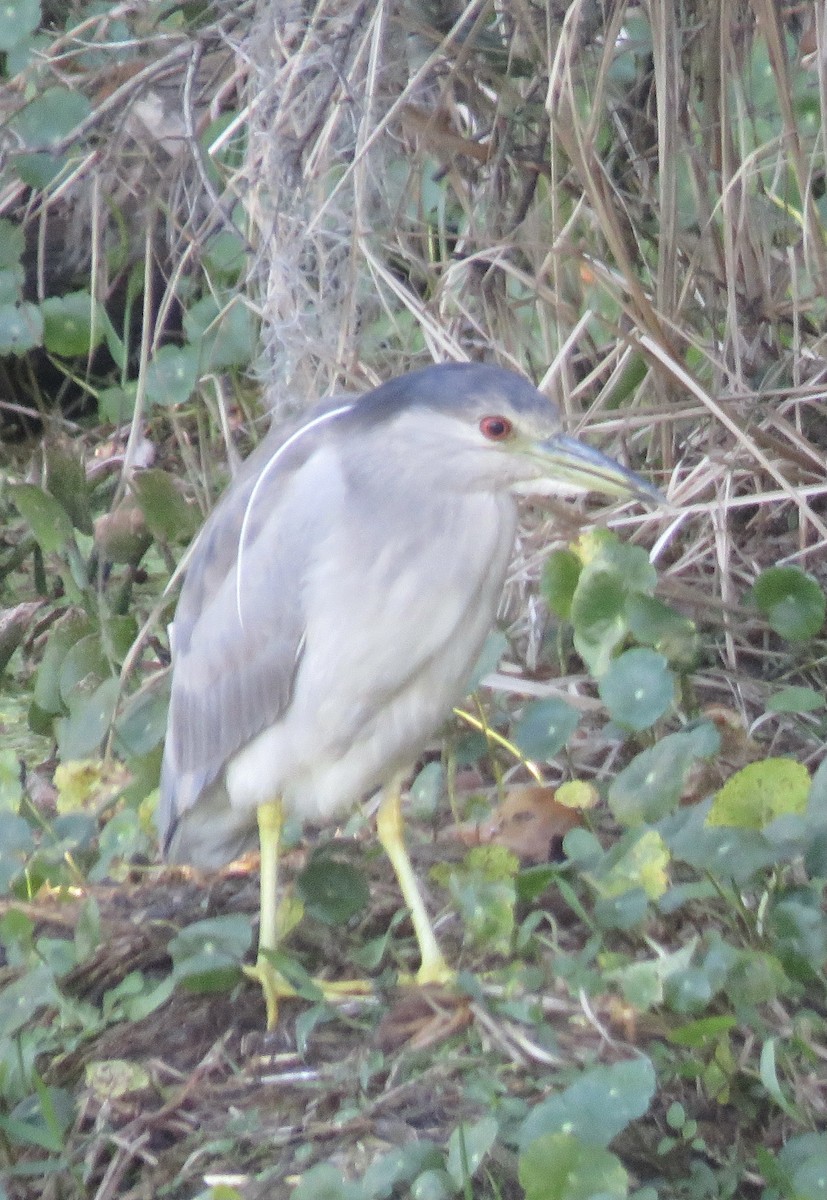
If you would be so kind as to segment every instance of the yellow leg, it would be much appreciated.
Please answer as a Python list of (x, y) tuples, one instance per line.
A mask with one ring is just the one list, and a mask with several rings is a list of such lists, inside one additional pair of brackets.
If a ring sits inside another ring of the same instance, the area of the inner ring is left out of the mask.
[(281, 834), (283, 826), (283, 807), (281, 801), (277, 800), (259, 807), (257, 814), (259, 833), (261, 865), (260, 890), (260, 922), (257, 964), (243, 968), (246, 975), (260, 984), (265, 1000), (268, 1030), (273, 1029), (277, 1022), (279, 997), (295, 995), (295, 991), (273, 966), (265, 954), (276, 950), (278, 938), (277, 921), (277, 884)]
[(400, 789), (399, 783), (395, 782), (386, 789), (377, 814), (377, 836), (394, 869), (403, 898), (409, 909), (422, 960), (415, 980), (421, 985), (450, 982), (455, 974), (447, 965), (438, 943), (427, 912), (414, 870), (404, 844)]
[[(259, 983), (263, 993), (266, 1007), (267, 1030), (273, 1029), (277, 1023), (279, 999), (296, 996), (296, 990), (275, 968), (268, 955), (277, 949), (279, 937), (278, 922), (278, 867), (281, 835), (284, 821), (282, 802), (278, 800), (260, 807), (257, 814), (260, 846), (260, 920), (258, 953), (255, 965), (244, 967), (245, 975)], [(325, 998), (332, 1000), (358, 995), (365, 995), (371, 992), (371, 986), (366, 980), (314, 981)]]

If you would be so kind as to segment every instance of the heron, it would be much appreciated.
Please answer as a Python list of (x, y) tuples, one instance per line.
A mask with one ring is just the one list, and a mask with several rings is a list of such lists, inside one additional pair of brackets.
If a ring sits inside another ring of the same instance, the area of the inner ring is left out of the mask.
[(425, 367), (389, 380), (363, 395), (333, 398), (285, 430), (268, 436), (244, 464), (203, 526), (189, 558), (172, 628), (171, 694), (157, 818), (163, 852), (169, 861), (217, 869), (259, 844), (261, 863), (258, 955), (247, 971), (263, 988), (268, 1028), (277, 1021), (279, 999), (292, 991), (272, 962), (279, 939), (276, 901), (280, 845), (286, 816), (320, 826), (380, 791), (376, 822), (378, 839), (390, 859), (412, 922), (420, 956), (417, 983), (444, 983), (454, 976), (439, 946), (404, 840), (400, 789), (465, 690), (494, 622), (517, 536), (519, 493), (569, 494), (591, 490), (615, 497), (658, 499), (654, 486), (563, 430), (558, 408), (519, 373), (486, 363), (453, 363)]

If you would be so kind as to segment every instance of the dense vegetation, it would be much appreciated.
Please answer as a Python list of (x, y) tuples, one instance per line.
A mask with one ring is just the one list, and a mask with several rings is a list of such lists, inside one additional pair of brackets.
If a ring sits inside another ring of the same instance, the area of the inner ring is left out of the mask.
[[(9, 0), (0, 10), (0, 419), (3, 441), (0, 487), (0, 1196), (11, 1198), (294, 1197), (298, 1200), (470, 1197), (815, 1200), (827, 1194), (827, 914), (827, 770), (820, 766), (825, 727), (823, 574), (827, 261), (824, 119), (827, 61), (818, 7), (759, 0), (537, 3), (206, 3)], [(569, 424), (658, 482), (670, 500), (661, 510), (529, 507), (502, 623), (477, 673), (483, 683), (412, 781), (411, 838), (449, 954), (462, 965), (457, 992), (399, 996), (392, 985), (413, 954), (411, 931), (365, 815), (306, 839), (295, 829), (286, 872), (300, 917), (286, 948), (289, 970), (376, 979), (372, 998), (333, 1008), (306, 983), (274, 1036), (263, 1035), (260, 998), (239, 973), (252, 945), (257, 876), (246, 864), (207, 879), (159, 865), (152, 817), (166, 713), (167, 625), (182, 553), (228, 477), (268, 420), (336, 389), (360, 390), (416, 364), (472, 357), (520, 368), (561, 405)]]

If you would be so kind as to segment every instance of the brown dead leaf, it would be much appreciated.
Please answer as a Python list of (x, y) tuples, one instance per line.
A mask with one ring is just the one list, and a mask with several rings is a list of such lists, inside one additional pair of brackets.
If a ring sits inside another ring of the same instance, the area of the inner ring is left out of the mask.
[(514, 787), (487, 820), (452, 827), (451, 834), (469, 846), (492, 843), (503, 846), (515, 853), (521, 860), (536, 863), (548, 862), (558, 856), (563, 837), (574, 827), (583, 823), (579, 810), (562, 804), (557, 800), (554, 788), (535, 785)]

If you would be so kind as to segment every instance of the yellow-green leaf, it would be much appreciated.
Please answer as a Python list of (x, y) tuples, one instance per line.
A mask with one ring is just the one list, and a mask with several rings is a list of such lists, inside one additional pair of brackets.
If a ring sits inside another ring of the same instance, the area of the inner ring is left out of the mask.
[(799, 814), (805, 812), (810, 785), (810, 777), (806, 766), (791, 759), (778, 757), (749, 764), (731, 777), (716, 795), (707, 818), (707, 824), (742, 828), (761, 829), (782, 815)]

